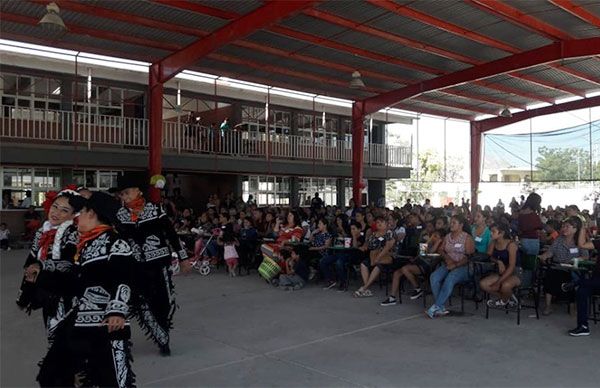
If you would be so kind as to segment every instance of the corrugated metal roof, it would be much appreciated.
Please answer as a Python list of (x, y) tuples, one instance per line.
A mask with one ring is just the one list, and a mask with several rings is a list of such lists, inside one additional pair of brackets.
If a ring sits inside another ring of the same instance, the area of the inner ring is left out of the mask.
[(366, 2), (362, 2), (359, 7), (355, 1), (324, 1), (315, 8), (338, 15), (345, 18), (353, 20), (360, 23), (366, 23), (374, 19), (377, 19), (387, 14), (388, 12), (380, 7), (374, 6)]
[(401, 16), (389, 13), (386, 17), (382, 17), (369, 25), (408, 38), (422, 42), (426, 42), (435, 47), (458, 53), (476, 60), (485, 61), (489, 61), (501, 58), (507, 54), (503, 51), (492, 48), (457, 35), (446, 32), (438, 28), (417, 22)]
[(597, 28), (583, 21), (577, 17), (546, 1), (534, 0), (525, 1), (517, 0), (505, 0), (505, 3), (520, 10), (525, 13), (536, 18), (561, 30), (575, 38), (584, 38), (596, 36), (600, 36), (600, 29)]
[[(424, 94), (426, 98), (433, 98), (442, 102), (450, 104), (457, 102), (461, 105), (467, 105), (471, 106), (475, 109), (485, 109), (493, 111), (497, 109), (496, 105), (488, 103), (453, 95), (447, 94), (440, 91), (432, 91)], [(477, 112), (476, 110), (473, 112)]]
[[(398, 83), (362, 75), (369, 89), (393, 90), (407, 82), (414, 83), (436, 77), (432, 74), (362, 56), (283, 36), (263, 30), (254, 32), (246, 40), (279, 49), (297, 56), (275, 55), (230, 44), (216, 52), (257, 64), (253, 67), (206, 58), (191, 67), (217, 74), (234, 75), (241, 79), (289, 87), (347, 98), (360, 98), (371, 95), (366, 91), (346, 89), (340, 81), (349, 80), (349, 72), (334, 69), (336, 63), (358, 70), (367, 70), (398, 78)], [(280, 24), (296, 30), (385, 56), (401, 59), (449, 73), (470, 67), (471, 61), (488, 62), (510, 54), (505, 52), (395, 13), (363, 1), (325, 1), (314, 6), (320, 10), (397, 35), (470, 58), (459, 61), (382, 38), (337, 25), (300, 13), (283, 20)], [(20, 37), (24, 40), (58, 47), (77, 48), (85, 47), (87, 51), (136, 59), (153, 60), (167, 55), (167, 51), (151, 48), (158, 45), (184, 46), (198, 39), (197, 37), (115, 20), (108, 16), (101, 18), (89, 13), (72, 12), (64, 8), (61, 14), (67, 25), (76, 24), (84, 28), (106, 31), (128, 37), (145, 39), (148, 43), (131, 44), (68, 32), (58, 39), (38, 27), (3, 20), (0, 27), (3, 36)], [(396, 2), (523, 50), (536, 48), (552, 43), (549, 39), (463, 1), (454, 0), (438, 1), (397, 0)], [(467, 97), (470, 93), (494, 100), (503, 105), (526, 105), (540, 100), (567, 97), (568, 93), (505, 75), (499, 75), (485, 80), (523, 93), (531, 98), (495, 90), (493, 84), (486, 88), (473, 83), (452, 87), (455, 91), (467, 94), (466, 98), (440, 92), (425, 93), (425, 97), (449, 106), (415, 100), (407, 101), (405, 105), (464, 115), (479, 114), (468, 109), (495, 111), (499, 106)], [(88, 0), (77, 6), (99, 7), (207, 31), (213, 31), (234, 21), (218, 18), (152, 1)], [(536, 0), (523, 1), (507, 0), (508, 4), (576, 37), (600, 36), (600, 29), (575, 17), (546, 1)], [(599, 85), (579, 78), (549, 66), (538, 66), (523, 72), (534, 76), (541, 81), (583, 93), (599, 89)], [(195, 3), (242, 15), (260, 7), (264, 2), (256, 0), (194, 0)], [(21, 15), (37, 20), (45, 14), (44, 4), (26, 1), (0, 1), (0, 9), (3, 13)], [(563, 61), (563, 65), (596, 78), (600, 77), (600, 58), (579, 58)], [(600, 16), (600, 2), (596, 0), (576, 0), (576, 4), (584, 6), (586, 10)], [(302, 61), (302, 55), (308, 55), (333, 63), (330, 67)], [(298, 72), (323, 78), (322, 82), (298, 76), (291, 76), (289, 72)], [(267, 72), (264, 65), (271, 65), (287, 71)], [(338, 80), (334, 85), (325, 79)]]
[(193, 12), (189, 12), (173, 7), (164, 5), (160, 3), (140, 1), (125, 1), (103, 0), (97, 0), (92, 3), (105, 8), (136, 14), (141, 16), (159, 20), (171, 23), (200, 29), (206, 31), (213, 31), (227, 24), (228, 21)]
[(524, 97), (515, 95), (511, 93), (507, 93), (494, 89), (489, 88), (474, 84), (464, 84), (456, 86), (451, 89), (461, 92), (472, 93), (476, 95), (482, 95), (488, 98), (496, 99), (501, 103), (504, 101), (510, 103), (518, 105), (526, 105), (537, 101), (532, 100)]
[(444, 106), (437, 105), (426, 102), (419, 101), (413, 100), (409, 100), (405, 101), (402, 101), (402, 105), (403, 105), (411, 110), (418, 112), (422, 112), (421, 109), (426, 110), (434, 110), (448, 112), (450, 116), (453, 113), (461, 115), (473, 116), (480, 115), (480, 113), (472, 111)]
[(567, 72), (561, 71), (558, 69), (546, 66), (539, 66), (531, 69), (528, 69), (522, 72), (529, 75), (533, 75), (537, 78), (558, 86), (565, 86), (579, 91), (583, 93), (594, 88), (594, 83), (583, 81)]
[(556, 99), (566, 97), (570, 94), (566, 92), (561, 92), (553, 89), (540, 86), (534, 83), (528, 82), (519, 78), (509, 76), (504, 74), (488, 78), (484, 82), (507, 86), (512, 88), (521, 90), (525, 93), (534, 94), (538, 96), (552, 99)]
[(223, 10), (237, 13), (241, 14), (245, 14), (250, 12), (263, 5), (263, 1), (255, 0), (188, 0), (188, 1)]
[(301, 14), (298, 14), (294, 16), (284, 20), (280, 24), (287, 27), (300, 31), (309, 33), (317, 36), (329, 38), (336, 36), (346, 31), (346, 28), (342, 27)]

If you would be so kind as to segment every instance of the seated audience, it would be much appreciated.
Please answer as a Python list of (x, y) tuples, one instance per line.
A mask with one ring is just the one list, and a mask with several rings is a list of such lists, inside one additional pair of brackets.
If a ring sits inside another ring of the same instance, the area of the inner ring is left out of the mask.
[(450, 233), (445, 236), (441, 251), (443, 262), (430, 276), (431, 289), (435, 300), (431, 307), (425, 313), (431, 318), (446, 315), (450, 312), (444, 307), (456, 284), (469, 280), (468, 264), (470, 255), (474, 254), (474, 241), (467, 231), (466, 219), (461, 215), (456, 215), (451, 218), (450, 227)]
[(480, 281), (480, 288), (497, 299), (488, 299), (487, 304), (491, 307), (503, 307), (507, 305), (510, 307), (514, 307), (518, 301), (513, 296), (513, 289), (521, 284), (521, 276), (520, 260), (517, 243), (511, 239), (511, 234), (510, 227), (506, 222), (492, 225), (491, 232), (491, 243), (489, 244), (488, 253), (492, 262), (497, 265), (497, 273), (489, 275)]
[(370, 297), (373, 293), (368, 289), (379, 276), (381, 271), (380, 265), (390, 265), (393, 260), (392, 256), (395, 240), (392, 231), (389, 230), (387, 220), (382, 216), (378, 216), (375, 220), (376, 229), (369, 237), (366, 244), (367, 246), (368, 257), (362, 262), (360, 267), (363, 284), (354, 294), (355, 297)]

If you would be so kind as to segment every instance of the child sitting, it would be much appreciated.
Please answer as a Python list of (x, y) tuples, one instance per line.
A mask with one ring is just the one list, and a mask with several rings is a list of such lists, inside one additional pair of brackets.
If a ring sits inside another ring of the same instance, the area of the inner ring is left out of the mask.
[(0, 226), (0, 249), (8, 251), (12, 250), (11, 249), (9, 245), (9, 240), (10, 232), (7, 227), (7, 223), (1, 223)]
[(304, 287), (304, 286), (308, 281), (310, 271), (304, 260), (303, 261), (299, 255), (299, 247), (295, 247), (291, 250), (287, 250), (281, 251), (281, 254), (286, 263), (286, 268), (288, 268), (288, 273), (280, 275), (278, 281), (273, 282), (274, 285), (278, 285), (280, 289), (287, 290), (298, 290)]

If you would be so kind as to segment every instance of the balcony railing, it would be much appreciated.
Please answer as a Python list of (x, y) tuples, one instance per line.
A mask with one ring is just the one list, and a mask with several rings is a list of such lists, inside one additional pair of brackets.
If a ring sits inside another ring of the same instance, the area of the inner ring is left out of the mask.
[[(171, 121), (163, 121), (163, 147), (166, 151), (189, 154), (213, 154), (217, 156), (244, 157), (250, 158), (311, 160), (320, 163), (349, 163), (352, 159), (352, 142), (348, 140), (338, 140), (285, 134), (228, 130), (223, 132), (200, 126), (192, 126)], [(112, 147), (148, 149), (148, 119), (90, 114), (79, 112), (42, 110), (7, 106), (2, 106), (0, 114), (1, 122), (0, 138), (13, 139), (20, 142), (27, 141), (61, 144), (72, 143), (91, 149), (95, 147)], [(364, 153), (364, 160), (366, 164), (396, 167), (407, 167), (411, 165), (411, 148), (381, 144), (365, 144)]]

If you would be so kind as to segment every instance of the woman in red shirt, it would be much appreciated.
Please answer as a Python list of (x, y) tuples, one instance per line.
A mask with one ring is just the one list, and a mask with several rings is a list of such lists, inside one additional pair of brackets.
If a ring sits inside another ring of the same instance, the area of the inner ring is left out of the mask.
[(290, 211), (287, 216), (287, 222), (284, 227), (281, 225), (281, 221), (278, 217), (273, 231), (276, 236), (276, 241), (273, 243), (266, 243), (261, 246), (261, 250), (264, 256), (266, 256), (280, 263), (280, 265), (284, 266), (286, 262), (279, 260), (280, 256), (279, 253), (280, 251), (288, 241), (301, 241), (304, 234), (304, 231), (301, 226), (301, 220), (297, 212), (293, 211)]
[(541, 196), (536, 193), (531, 193), (528, 197), (520, 211), (518, 218), (518, 235), (521, 242), (521, 247), (524, 253), (528, 255), (538, 255), (540, 250), (539, 231), (544, 228), (539, 215), (541, 208)]

